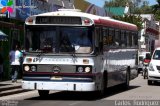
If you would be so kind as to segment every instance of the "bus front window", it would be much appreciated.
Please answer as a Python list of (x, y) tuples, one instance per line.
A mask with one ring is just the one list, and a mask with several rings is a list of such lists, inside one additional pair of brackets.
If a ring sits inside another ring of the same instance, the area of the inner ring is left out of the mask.
[(33, 52), (40, 52), (38, 51), (45, 52), (49, 52), (53, 51), (54, 46), (56, 42), (56, 32), (55, 28), (41, 27), (27, 27), (26, 29), (25, 44), (26, 51)]
[(60, 41), (61, 41), (60, 46), (60, 52), (69, 52), (74, 50), (75, 53), (91, 53), (92, 47), (93, 47), (92, 38), (92, 34), (91, 30), (90, 30), (87, 28), (70, 27), (63, 27), (61, 28)]
[(38, 52), (38, 51), (50, 53), (87, 53), (91, 53), (92, 47), (93, 47), (92, 38), (92, 32), (89, 28), (79, 27), (65, 27), (45, 26), (39, 26), (34, 27), (28, 26), (26, 28), (25, 45), (26, 51), (33, 52)]

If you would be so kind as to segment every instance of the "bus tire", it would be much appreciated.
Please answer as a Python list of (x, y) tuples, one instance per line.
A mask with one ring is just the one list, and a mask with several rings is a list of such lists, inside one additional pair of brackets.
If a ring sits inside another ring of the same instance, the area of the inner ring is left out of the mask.
[(40, 97), (44, 97), (48, 96), (49, 92), (49, 90), (38, 90), (38, 91)]
[(107, 89), (108, 79), (107, 80), (108, 76), (107, 71), (104, 71), (103, 75), (104, 87), (104, 91)]
[(125, 89), (129, 89), (130, 81), (130, 68), (127, 68), (126, 76), (126, 80), (124, 84), (123, 85), (124, 90)]

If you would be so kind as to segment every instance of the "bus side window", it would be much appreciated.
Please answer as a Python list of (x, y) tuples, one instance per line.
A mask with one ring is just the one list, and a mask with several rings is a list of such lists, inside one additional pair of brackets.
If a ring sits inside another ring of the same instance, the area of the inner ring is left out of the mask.
[(134, 32), (133, 35), (134, 40), (134, 44), (137, 48), (138, 44), (138, 33)]
[(129, 37), (129, 33), (130, 32), (126, 31), (126, 46), (129, 47), (129, 39), (130, 35)]
[(105, 52), (108, 47), (108, 40), (107, 38), (108, 34), (108, 28), (103, 28), (103, 49), (102, 47), (103, 51), (103, 54)]
[(125, 35), (125, 31), (123, 30), (121, 30), (121, 46), (124, 47), (126, 46), (126, 41), (125, 38), (126, 40)]
[(132, 46), (135, 47), (134, 40), (134, 36), (133, 32), (131, 33), (132, 39)]
[(115, 36), (114, 40), (115, 38), (114, 42), (116, 47), (119, 47), (120, 45), (120, 33), (118, 32), (121, 32), (117, 29), (116, 31), (115, 29)]
[(99, 53), (104, 53), (102, 52), (103, 50), (103, 30), (101, 28), (97, 27), (96, 29), (96, 33), (95, 40), (96, 41), (95, 44)]
[(127, 39), (128, 35), (126, 30), (124, 33), (124, 39), (125, 47), (127, 47), (128, 41), (128, 37)]
[(107, 45), (108, 43), (107, 39), (108, 33), (108, 29), (104, 28), (103, 31), (103, 45)]
[(129, 46), (132, 47), (133, 46), (132, 43), (132, 33), (130, 31), (128, 37), (129, 42)]
[(113, 46), (114, 44), (113, 40), (114, 42), (114, 29), (109, 28), (109, 32), (107, 38), (107, 42), (109, 46)]
[(99, 40), (100, 32), (99, 28), (96, 28), (95, 31), (95, 46), (98, 47), (99, 45)]
[(100, 28), (99, 43), (99, 51), (102, 55), (103, 51), (103, 28)]

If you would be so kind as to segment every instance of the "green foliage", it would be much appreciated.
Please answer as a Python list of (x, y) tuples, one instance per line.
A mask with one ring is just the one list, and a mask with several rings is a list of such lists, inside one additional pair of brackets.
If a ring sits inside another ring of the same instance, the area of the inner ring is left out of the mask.
[(152, 8), (150, 6), (146, 5), (146, 6), (139, 7), (134, 9), (135, 10), (131, 13), (136, 14), (152, 14)]
[(109, 0), (111, 1), (106, 1), (104, 7), (110, 7), (108, 6), (117, 7), (124, 7), (128, 1), (129, 0)]
[(155, 15), (156, 20), (160, 20), (160, 0), (157, 0), (157, 4), (153, 5), (152, 8), (153, 12)]
[[(153, 12), (152, 8), (153, 7), (149, 6), (149, 2), (146, 0), (134, 0), (134, 3), (133, 0), (112, 0), (105, 2), (104, 8), (105, 7), (123, 7), (127, 5), (128, 5), (130, 9), (130, 13), (129, 15), (119, 16), (113, 16), (114, 19), (115, 17), (115, 19), (131, 23), (137, 25), (138, 29), (141, 29), (142, 28), (142, 24), (143, 22), (141, 17), (139, 16), (141, 15), (132, 15), (135, 14), (152, 14)], [(157, 17), (160, 18), (160, 12), (156, 13), (158, 14)], [(160, 0), (156, 0), (159, 1), (160, 1)]]
[(160, 11), (156, 11), (155, 13), (155, 17), (157, 21), (158, 19), (160, 22)]
[(146, 4), (147, 2), (146, 1), (138, 0), (108, 0), (110, 1), (106, 1), (104, 7), (110, 7), (108, 6), (115, 7), (123, 7), (127, 5), (128, 5), (132, 8), (133, 7), (137, 7), (141, 5), (143, 1), (143, 5), (145, 1)]

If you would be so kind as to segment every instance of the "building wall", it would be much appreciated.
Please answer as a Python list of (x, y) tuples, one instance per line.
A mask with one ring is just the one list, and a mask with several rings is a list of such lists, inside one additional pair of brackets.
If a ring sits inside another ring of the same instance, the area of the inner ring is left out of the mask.
[(155, 40), (158, 40), (159, 38), (158, 31), (159, 33), (159, 26), (156, 24), (155, 19), (153, 14), (142, 14), (141, 16), (143, 20), (143, 27), (141, 31), (141, 33), (140, 44), (145, 47), (147, 48), (140, 48), (140, 51), (144, 51), (142, 50), (152, 52), (155, 48)]
[(155, 48), (160, 47), (160, 21), (158, 22), (156, 22), (159, 27), (159, 36), (158, 40), (155, 40)]

